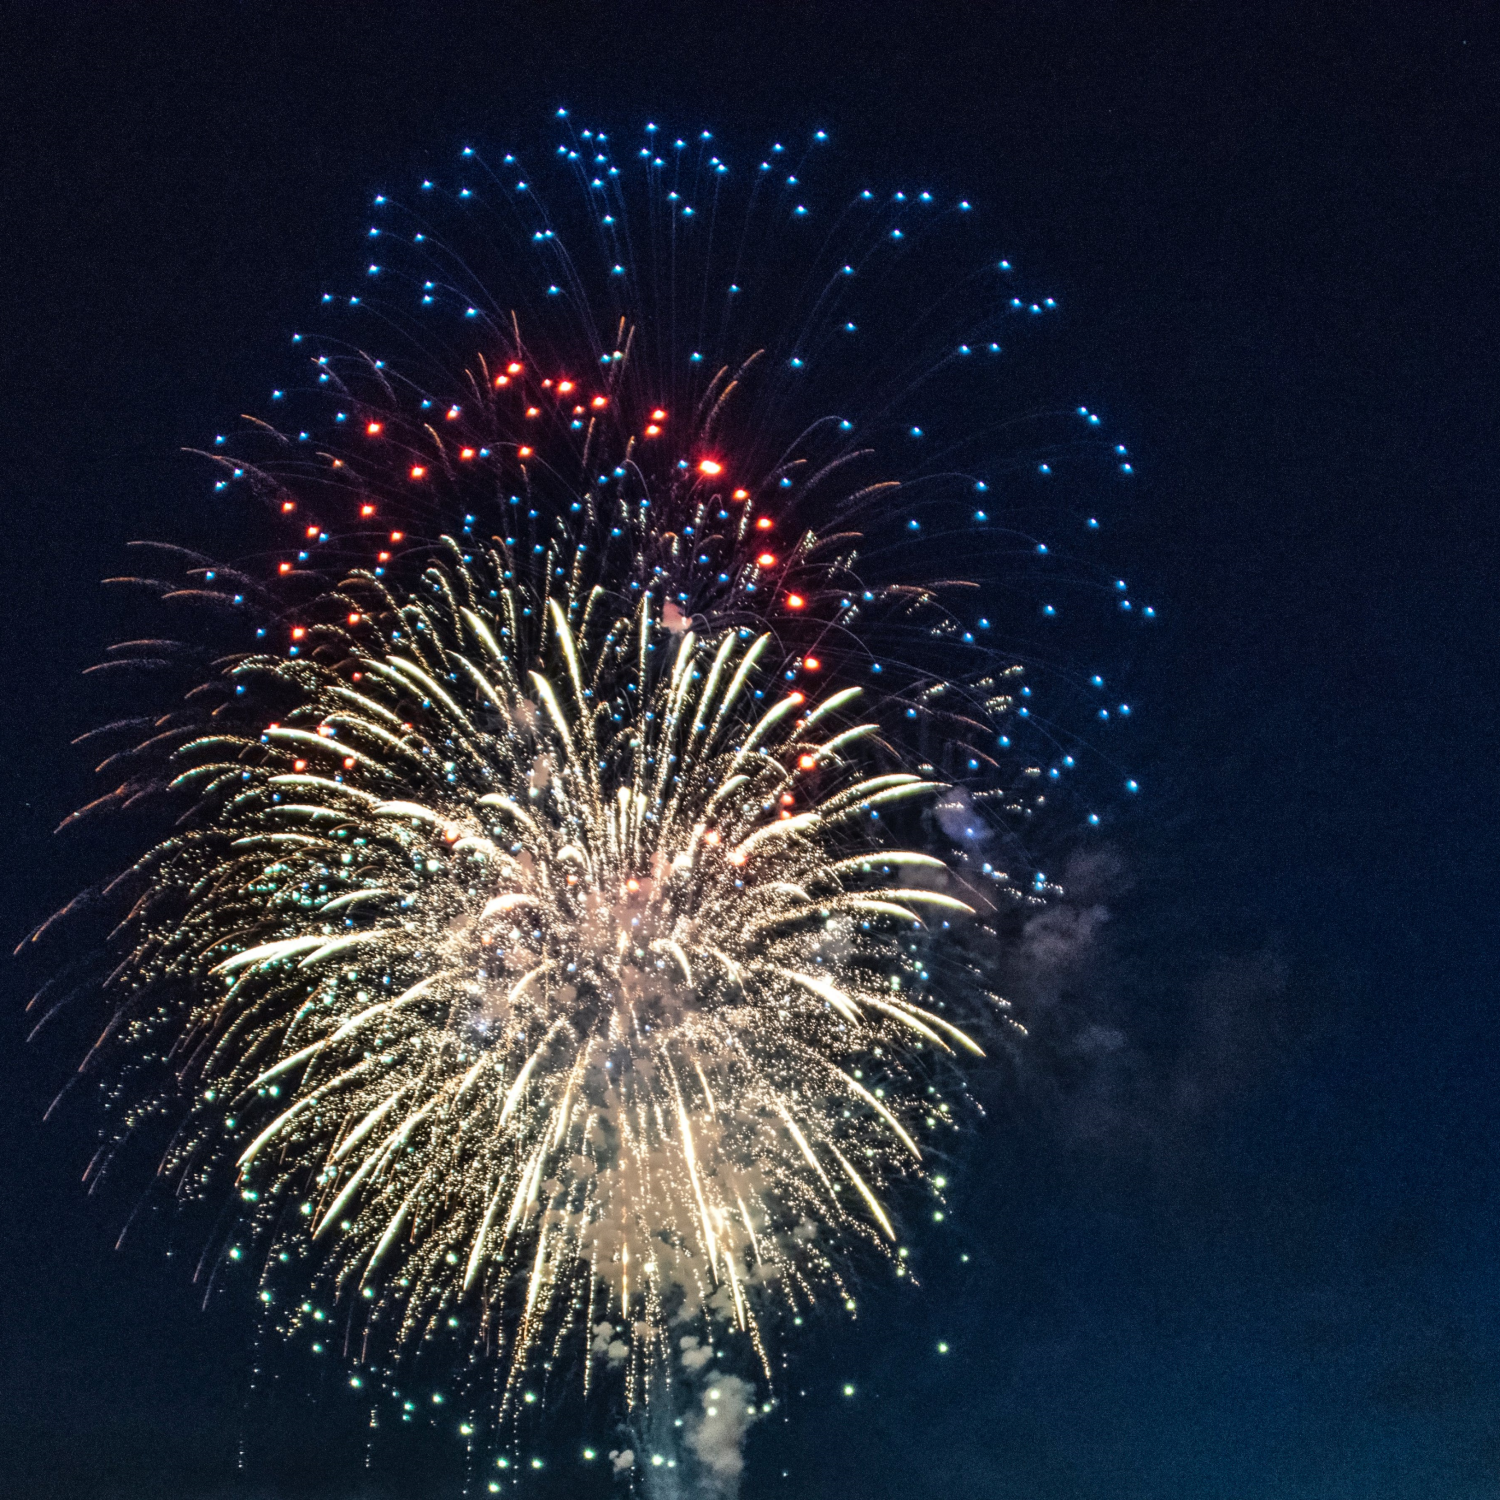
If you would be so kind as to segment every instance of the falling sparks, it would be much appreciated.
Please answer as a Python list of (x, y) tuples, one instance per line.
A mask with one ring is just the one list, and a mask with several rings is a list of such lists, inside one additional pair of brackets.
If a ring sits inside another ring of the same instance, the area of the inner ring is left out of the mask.
[[(317, 355), (314, 393), (337, 403), (317, 437), (253, 422), (264, 456), (212, 458), (295, 524), (262, 579), (194, 564), (190, 586), (159, 589), (244, 622), (255, 640), (213, 656), (182, 711), (154, 723), (143, 747), (159, 769), (101, 803), (166, 791), (189, 801), (178, 826), (112, 886), (132, 896), (110, 982), (119, 1002), (112, 1044), (169, 1063), (126, 1117), (177, 1116), (162, 1175), (190, 1194), (230, 1170), (268, 1308), (289, 1258), (337, 1311), (349, 1357), (408, 1350), (459, 1321), (498, 1378), (500, 1412), (534, 1399), (524, 1381), (572, 1341), (588, 1382), (607, 1371), (638, 1404), (674, 1362), (690, 1370), (715, 1341), (741, 1339), (770, 1382), (772, 1327), (821, 1303), (854, 1309), (848, 1269), (858, 1256), (884, 1257), (900, 1276), (913, 1186), (941, 1195), (930, 1143), (953, 1128), (962, 1072), (1009, 1010), (984, 973), (1006, 911), (1036, 907), (1056, 888), (982, 857), (1041, 808), (1072, 755), (1038, 767), (1010, 739), (1031, 721), (1027, 670), (951, 607), (910, 561), (920, 525), (893, 510), (902, 487), (846, 421), (802, 413), (768, 450), (763, 415), (791, 397), (754, 395), (759, 371), (803, 371), (804, 358), (741, 342), (709, 367), (628, 308), (573, 341), (529, 337), (520, 314), (486, 324), (437, 400), (366, 355)], [(901, 559), (880, 577), (860, 560), (867, 545)], [(324, 1321), (310, 1300), (281, 1327)]]
[[(358, 570), (337, 591), (360, 609), (317, 625), (322, 660), (248, 656), (229, 668), (231, 682), (271, 679), (299, 704), (257, 736), (226, 733), (184, 750), (178, 780), (207, 786), (202, 829), (160, 845), (140, 868), (155, 892), (192, 891), (169, 925), (146, 924), (130, 960), (134, 972), (193, 980), (183, 1034), (199, 1039), (200, 1128), (228, 1132), (242, 1196), (307, 1205), (302, 1215), (337, 1284), (394, 1314), (407, 1337), (468, 1302), (503, 1326), (513, 1369), (592, 1296), (594, 1323), (618, 1324), (637, 1381), (668, 1348), (671, 1322), (726, 1321), (761, 1347), (765, 1304), (803, 1305), (837, 1271), (832, 1242), (852, 1236), (886, 1248), (898, 1237), (884, 1194), (922, 1166), (927, 1059), (981, 1051), (969, 1034), (914, 998), (922, 973), (909, 934), (976, 911), (942, 879), (912, 885), (909, 871), (942, 872), (942, 862), (871, 836), (872, 814), (928, 804), (947, 784), (914, 771), (876, 771), (861, 755), (880, 718), (860, 719), (861, 690), (761, 700), (770, 632), (667, 632), (649, 593), (628, 613), (506, 582), (506, 558), (447, 544), (407, 595)], [(878, 1097), (858, 1079), (872, 1065), (886, 1081)]]

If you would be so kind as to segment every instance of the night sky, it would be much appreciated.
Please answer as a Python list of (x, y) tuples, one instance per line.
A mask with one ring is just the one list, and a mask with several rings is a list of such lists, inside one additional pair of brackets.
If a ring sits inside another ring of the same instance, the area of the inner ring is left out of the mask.
[[(263, 401), (322, 285), (353, 266), (368, 195), (477, 140), (535, 139), (556, 106), (620, 132), (654, 115), (746, 144), (819, 126), (888, 177), (937, 172), (1001, 216), (1014, 254), (1062, 299), (1076, 393), (1129, 439), (1140, 470), (1123, 562), (1162, 610), (1154, 647), (1135, 663), (1130, 767), (1145, 789), (1110, 834), (1109, 920), (1039, 984), (1037, 1040), (980, 1083), (990, 1118), (967, 1145), (952, 1221), (923, 1242), (920, 1296), (869, 1291), (856, 1326), (832, 1318), (802, 1346), (787, 1412), (752, 1433), (744, 1496), (1164, 1500), (1500, 1496), (1500, 1350), (1497, 975), (1500, 485), (1500, 61), (1480, 5), (700, 4), (17, 4), (0, 24), (0, 489), (8, 944), (131, 850), (128, 830), (51, 834), (95, 790), (87, 752), (68, 748), (102, 706), (79, 672), (132, 626), (129, 605), (98, 586), (142, 535), (235, 552), (235, 523), (211, 516), (201, 467), (180, 453)], [(387, 1438), (367, 1475), (360, 1409), (321, 1371), (288, 1355), (271, 1398), (247, 1402), (249, 1290), (202, 1305), (190, 1279), (203, 1227), (146, 1211), (115, 1250), (143, 1182), (83, 1190), (100, 1116), (85, 1090), (40, 1119), (82, 1051), (83, 1020), (27, 1046), (21, 1008), (37, 972), (6, 963), (0, 982), (0, 1491), (41, 1500), (422, 1500), (461, 1492), (453, 1441), (407, 1430)], [(550, 1494), (578, 1493), (563, 1431)]]

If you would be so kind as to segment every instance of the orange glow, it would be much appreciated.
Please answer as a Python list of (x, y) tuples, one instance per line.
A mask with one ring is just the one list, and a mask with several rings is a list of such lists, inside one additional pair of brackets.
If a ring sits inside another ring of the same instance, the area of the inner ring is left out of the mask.
[(362, 615), (357, 612), (351, 612), (347, 618), (347, 623), (351, 626), (355, 626), (361, 623)]
[(341, 469), (344, 465), (342, 460), (338, 459), (334, 459), (331, 466), (335, 469)]
[(306, 532), (307, 538), (316, 538), (319, 532), (319, 527), (316, 525), (312, 525), (307, 528)]
[(705, 843), (711, 846), (717, 845), (720, 840), (720, 836), (717, 830), (708, 830), (704, 836)]
[(416, 465), (411, 468), (410, 473), (410, 477), (414, 480), (419, 480), (425, 477), (426, 469), (424, 466)]
[(367, 434), (371, 436), (377, 436), (382, 430), (382, 424), (377, 421), (372, 421), (367, 424)]
[(639, 891), (639, 881), (633, 877), (626, 880), (626, 889), (633, 893)]
[(307, 764), (306, 760), (298, 759), (294, 761), (294, 770), (298, 772), (305, 771)]
[(446, 841), (450, 843), (456, 842), (461, 836), (461, 830), (455, 826), (450, 826), (444, 829), (443, 836)]
[(607, 397), (600, 395), (593, 398), (590, 404), (594, 409), (603, 409), (608, 403)]
[(539, 416), (541, 411), (535, 406), (527, 408), (525, 415), (529, 418), (535, 418)]
[(446, 414), (446, 418), (451, 421), (457, 419), (461, 413), (459, 407), (455, 405), (449, 408)]
[(795, 800), (794, 796), (790, 793), (783, 793), (780, 800), (783, 806), (792, 806)]
[(786, 596), (786, 603), (789, 608), (795, 610), (802, 609), (805, 605), (805, 601), (803, 597), (797, 594), (793, 593)]
[(475, 455), (475, 449), (467, 447), (460, 450), (460, 458), (463, 460), (472, 460)]
[(523, 446), (518, 449), (518, 456), (523, 459), (530, 458), (533, 454), (533, 450), (529, 447)]
[(385, 551), (377, 553), (377, 560), (382, 563), (386, 563), (390, 560), (391, 554)]
[(805, 695), (799, 691), (793, 691), (789, 696), (789, 701), (794, 705), (801, 705), (805, 700)]
[(506, 373), (511, 376), (522, 374), (523, 367), (520, 363), (512, 362), (506, 366)]
[(298, 626), (293, 628), (291, 632), (292, 639), (299, 641), (305, 637), (306, 633), (305, 627)]
[(743, 502), (749, 498), (749, 491), (742, 488), (737, 488), (732, 493), (732, 500)]
[(553, 383), (551, 379), (544, 379), (541, 386), (545, 389), (549, 389), (552, 387)]
[(390, 539), (392, 543), (400, 543), (404, 538), (404, 532), (400, 531), (393, 531), (390, 535)]
[(776, 562), (775, 556), (769, 553), (762, 553), (757, 557), (756, 562), (760, 567), (767, 568), (774, 566)]
[(741, 850), (736, 849), (730, 852), (727, 857), (729, 863), (735, 866), (742, 866), (746, 863), (747, 855)]
[(375, 506), (371, 503), (366, 503), (361, 506), (360, 513), (362, 517), (368, 517), (373, 515), (375, 511)]
[(661, 429), (658, 425), (653, 423), (648, 425), (645, 429), (645, 435), (649, 437), (653, 437), (660, 434)]
[(700, 472), (706, 476), (718, 476), (722, 471), (722, 465), (717, 461), (705, 458), (698, 465)]
[(292, 566), (290, 562), (281, 562), (278, 569), (279, 573), (284, 575), (290, 573)]
[(501, 388), (509, 384), (509, 376), (503, 374), (496, 377), (494, 384), (497, 388)]
[(575, 387), (574, 383), (570, 380), (563, 380), (559, 382), (557, 387), (559, 394), (566, 395), (571, 393)]
[(821, 663), (819, 659), (812, 656), (806, 657), (803, 664), (805, 669), (812, 672), (820, 670)]
[(809, 771), (815, 768), (817, 763), (815, 755), (808, 753), (804, 753), (799, 758), (798, 762), (799, 768), (805, 771)]
[(344, 768), (347, 770), (352, 770), (355, 765), (355, 761), (353, 757), (345, 757), (343, 763)]
[(282, 502), (281, 509), (284, 514), (288, 514), (294, 511), (296, 507), (294, 501), (288, 500)]
[(772, 520), (768, 517), (763, 516), (757, 519), (756, 524), (757, 528), (761, 530), (770, 530), (773, 525)]
[(584, 406), (580, 405), (576, 405), (573, 410), (574, 415), (584, 415), (586, 410)]
[(665, 409), (657, 408), (650, 413), (652, 421), (659, 422), (665, 421), (668, 415)]

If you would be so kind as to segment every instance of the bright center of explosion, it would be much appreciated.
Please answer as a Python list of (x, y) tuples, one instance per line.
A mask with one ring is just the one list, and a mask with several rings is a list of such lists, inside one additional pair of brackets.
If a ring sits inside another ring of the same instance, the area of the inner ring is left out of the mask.
[[(637, 1395), (673, 1354), (673, 1329), (728, 1324), (748, 1334), (770, 1374), (760, 1330), (765, 1301), (798, 1307), (840, 1282), (835, 1243), (851, 1233), (891, 1250), (897, 1236), (883, 1191), (921, 1163), (920, 1133), (948, 1125), (927, 1062), (976, 1045), (920, 994), (926, 977), (918, 939), (928, 920), (972, 915), (939, 858), (885, 845), (881, 816), (946, 789), (917, 771), (872, 769), (864, 757), (880, 725), (858, 719), (859, 688), (757, 701), (769, 634), (664, 629), (648, 597), (623, 617), (534, 600), (543, 627), (529, 639), (513, 625), (531, 611), (514, 585), (479, 603), (499, 561), (459, 560), (456, 547), (418, 602), (365, 586), (358, 641), (339, 624), (358, 669), (259, 657), (234, 668), (294, 682), (303, 702), (261, 737), (268, 751), (258, 772), (215, 760), (198, 771), (236, 778), (220, 824), (240, 856), (208, 883), (181, 929), (225, 950), (197, 1026), (240, 1041), (211, 1055), (212, 1091), (261, 1116), (237, 1163), (246, 1197), (298, 1193), (340, 1287), (360, 1287), (374, 1319), (395, 1315), (406, 1339), (476, 1298), (490, 1338), (507, 1345), (512, 1389), (533, 1350), (576, 1327)], [(247, 947), (230, 936), (245, 908), (275, 913), (283, 934)], [(401, 646), (395, 621), (418, 625)], [(192, 842), (168, 857), (190, 865)]]

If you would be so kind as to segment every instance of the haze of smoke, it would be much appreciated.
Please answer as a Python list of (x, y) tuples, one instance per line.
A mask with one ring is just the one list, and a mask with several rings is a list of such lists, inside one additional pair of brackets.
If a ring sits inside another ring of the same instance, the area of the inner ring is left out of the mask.
[(738, 1493), (744, 1464), (743, 1445), (750, 1426), (758, 1418), (754, 1387), (747, 1381), (732, 1375), (718, 1378), (702, 1395), (702, 1411), (689, 1421), (687, 1443), (700, 1465), (700, 1489), (704, 1495), (732, 1500)]

